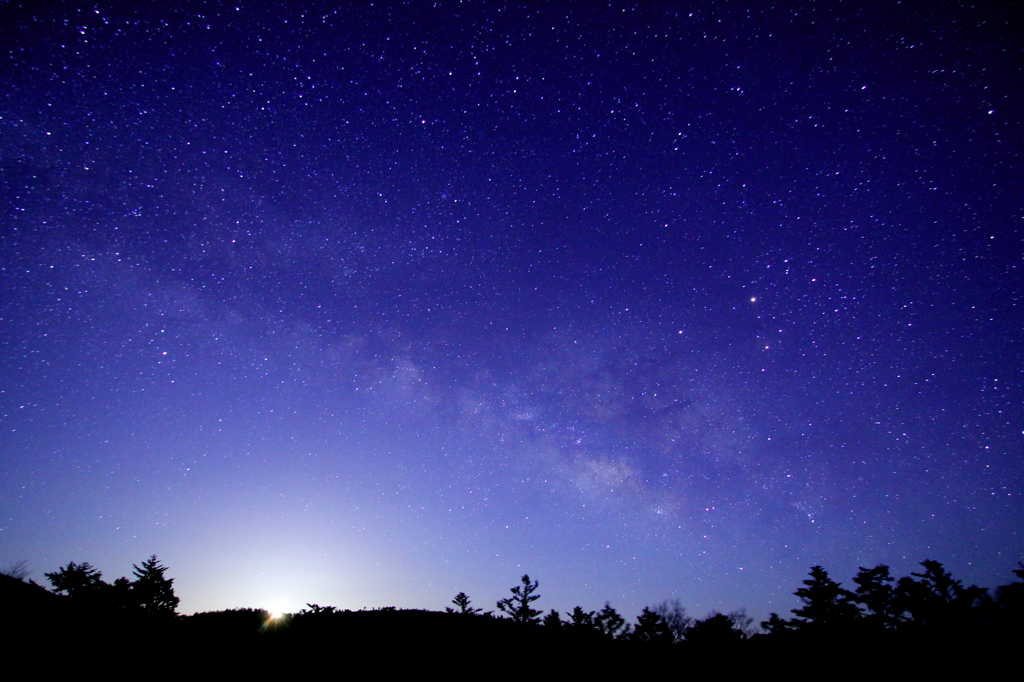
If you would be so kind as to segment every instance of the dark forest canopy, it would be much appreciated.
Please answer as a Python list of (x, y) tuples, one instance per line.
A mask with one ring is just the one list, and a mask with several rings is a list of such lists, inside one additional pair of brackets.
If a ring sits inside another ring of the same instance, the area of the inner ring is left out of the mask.
[(850, 589), (833, 580), (822, 566), (814, 566), (795, 594), (802, 602), (787, 619), (774, 612), (757, 631), (743, 609), (729, 614), (713, 612), (701, 619), (691, 618), (677, 599), (644, 608), (635, 623), (629, 623), (608, 603), (597, 612), (578, 606), (564, 615), (553, 609), (546, 614), (531, 606), (541, 598), (540, 583), (526, 575), (497, 605), (499, 613), (475, 607), (464, 591), (457, 594), (444, 612), (383, 608), (355, 611), (311, 604), (297, 613), (274, 616), (262, 609), (235, 609), (184, 616), (176, 614), (177, 601), (167, 569), (154, 555), (134, 567), (133, 579), (120, 578), (108, 584), (90, 563), (70, 563), (46, 575), (51, 591), (26, 578), (24, 566), (3, 576), (3, 601), (18, 617), (5, 626), (15, 631), (59, 630), (64, 622), (87, 615), (100, 631), (159, 633), (163, 637), (216, 641), (243, 648), (277, 640), (291, 647), (336, 638), (371, 648), (384, 642), (420, 647), (452, 636), (484, 648), (508, 641), (532, 642), (534, 646), (616, 647), (623, 652), (648, 650), (688, 652), (692, 655), (736, 647), (785, 647), (804, 641), (829, 642), (860, 640), (901, 645), (917, 641), (1020, 637), (1024, 617), (1024, 563), (1013, 571), (1018, 580), (991, 590), (961, 583), (936, 560), (921, 562), (922, 570), (896, 580), (886, 565), (859, 569)]

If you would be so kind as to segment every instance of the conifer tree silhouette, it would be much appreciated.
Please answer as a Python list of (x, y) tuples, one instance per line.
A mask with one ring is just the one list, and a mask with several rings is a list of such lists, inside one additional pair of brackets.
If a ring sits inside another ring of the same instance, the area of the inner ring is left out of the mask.
[(176, 608), (180, 600), (173, 593), (173, 579), (164, 577), (167, 567), (160, 564), (155, 554), (148, 559), (143, 561), (141, 567), (135, 564), (133, 574), (136, 579), (131, 582), (131, 592), (134, 603), (145, 613), (156, 615), (175, 615)]
[(545, 627), (552, 630), (561, 630), (565, 624), (561, 619), (560, 613), (556, 609), (552, 609), (549, 613), (545, 615), (542, 622)]
[(99, 591), (108, 586), (102, 579), (102, 573), (86, 562), (79, 564), (71, 562), (66, 566), (62, 567), (57, 571), (44, 574), (53, 587), (53, 591), (57, 593), (63, 593), (74, 598), (89, 597), (96, 595)]
[(569, 620), (566, 627), (576, 632), (599, 632), (595, 622), (596, 613), (585, 611), (581, 606), (576, 606), (568, 615)]
[(903, 577), (897, 582), (896, 595), (902, 609), (910, 613), (913, 627), (923, 627), (947, 629), (968, 626), (972, 618), (971, 608), (987, 591), (976, 586), (964, 587), (961, 581), (953, 578), (940, 562), (932, 560), (926, 560), (920, 563), (925, 569), (923, 573), (911, 573), (911, 577)]
[(882, 630), (893, 629), (900, 623), (902, 610), (897, 602), (895, 589), (891, 584), (893, 580), (888, 566), (879, 565), (871, 569), (860, 567), (859, 572), (853, 579), (857, 586), (853, 601), (863, 606), (863, 623), (871, 630)]
[(594, 621), (596, 627), (600, 632), (613, 639), (621, 636), (629, 635), (630, 627), (622, 616), (607, 602), (602, 610), (595, 615)]
[(670, 644), (674, 642), (675, 638), (669, 625), (661, 615), (645, 606), (637, 620), (637, 624), (630, 637), (633, 641), (648, 642), (658, 644)]
[(825, 569), (820, 566), (812, 566), (810, 573), (811, 579), (802, 581), (805, 586), (794, 593), (805, 603), (800, 609), (793, 609), (793, 613), (799, 618), (798, 623), (804, 627), (808, 626), (816, 628), (825, 627), (833, 628), (850, 624), (861, 614), (853, 599), (854, 595), (831, 579)]
[(521, 579), (522, 585), (511, 588), (512, 596), (498, 601), (497, 608), (510, 616), (513, 621), (524, 623), (537, 623), (542, 612), (533, 608), (531, 604), (541, 597), (533, 593), (539, 588), (539, 581), (531, 582), (528, 575), (523, 575)]
[(474, 615), (480, 613), (482, 609), (476, 608), (470, 606), (471, 600), (465, 592), (460, 592), (453, 598), (452, 603), (458, 607), (457, 611), (450, 607), (446, 607), (446, 612), (451, 613), (457, 613), (470, 615)]

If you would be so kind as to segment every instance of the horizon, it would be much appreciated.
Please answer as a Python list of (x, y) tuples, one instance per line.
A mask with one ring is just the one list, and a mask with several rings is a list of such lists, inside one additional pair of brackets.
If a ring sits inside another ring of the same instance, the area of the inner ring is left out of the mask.
[[(320, 603), (315, 600), (305, 602), (300, 606), (294, 609), (280, 608), (269, 608), (258, 605), (238, 605), (213, 609), (205, 609), (185, 613), (179, 607), (178, 615), (186, 616), (212, 612), (241, 609), (261, 610), (267, 613), (268, 621), (286, 616), (292, 616), (313, 606), (336, 608), (340, 611), (373, 611), (393, 609), (402, 610), (421, 610), (435, 612), (445, 612), (447, 607), (451, 606), (455, 603), (454, 597), (442, 606), (434, 608), (426, 606), (405, 606), (397, 604), (387, 604), (373, 605), (365, 604), (359, 607), (345, 606), (340, 607), (334, 604)], [(753, 627), (757, 632), (761, 630), (760, 623), (768, 617), (767, 613), (762, 617), (756, 617), (744, 606), (729, 609), (711, 608), (702, 614), (692, 610), (685, 604), (680, 603), (684, 608), (688, 616), (697, 619), (709, 617), (717, 613), (732, 613), (740, 610), (751, 617)], [(586, 610), (596, 611), (605, 605), (616, 606), (607, 600), (597, 605), (572, 604), (563, 608), (557, 608), (543, 604), (544, 598), (544, 592), (539, 592), (540, 599), (535, 605), (542, 608), (541, 613), (547, 613), (553, 609), (564, 615), (569, 614), (574, 606), (581, 606)], [(470, 606), (481, 609), (484, 615), (493, 615), (500, 618), (509, 617), (495, 607), (488, 607), (486, 603), (477, 601), (471, 595), (467, 595), (470, 599)], [(49, 584), (49, 580), (44, 578), (47, 584), (36, 581), (29, 572), (18, 579), (25, 581), (32, 582), (45, 588), (49, 591), (54, 592), (54, 588)], [(851, 579), (845, 581), (830, 572), (827, 567), (823, 567), (831, 578), (848, 589), (853, 587)], [(640, 607), (637, 614), (645, 608), (657, 606), (658, 604), (674, 600), (680, 601), (676, 598), (667, 598), (658, 602), (651, 602)], [(992, 594), (1000, 585), (977, 585)], [(88, 562), (92, 568), (100, 570), (103, 575), (104, 582), (112, 583), (114, 579), (106, 575), (102, 570)], [(627, 623), (631, 623), (637, 618), (626, 612), (621, 612)], [(974, 584), (963, 580), (953, 572), (952, 577), (958, 580), (967, 588)], [(792, 604), (799, 607), (802, 603), (796, 596), (794, 587)], [(905, 575), (910, 577), (911, 571), (902, 574), (897, 570), (892, 577), (898, 579)], [(779, 614), (784, 618), (788, 618), (794, 609), (787, 609)], [(916, 563), (915, 569), (922, 570), (923, 564), (928, 560)], [(172, 575), (166, 575), (173, 583), (177, 580)], [(6, 575), (11, 575), (6, 569), (0, 572)], [(1009, 584), (1015, 581), (1008, 579), (1004, 584)], [(809, 570), (804, 579), (811, 575)], [(1008, 572), (1013, 576), (1013, 568)], [(526, 578), (529, 574), (524, 574), (521, 578)], [(1018, 561), (1018, 568), (1023, 565)], [(131, 576), (131, 570), (126, 575)], [(138, 564), (133, 564), (134, 569)], [(532, 576), (530, 580), (536, 580)], [(497, 598), (493, 603), (497, 603)]]

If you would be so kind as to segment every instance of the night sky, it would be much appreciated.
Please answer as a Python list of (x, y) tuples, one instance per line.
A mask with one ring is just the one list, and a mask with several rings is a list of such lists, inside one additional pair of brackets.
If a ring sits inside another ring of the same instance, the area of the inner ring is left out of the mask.
[(757, 619), (797, 606), (793, 592), (815, 563), (846, 584), (859, 567), (885, 563), (904, 576), (926, 557), (943, 562), (958, 579), (991, 587), (1008, 582), (1024, 551), (1024, 179), (1022, 168), (1023, 25), (1019, 3), (870, 2), (560, 3), (288, 3), (3, 3), (0, 24), (0, 564), (26, 560), (35, 580), (69, 561), (90, 561), (111, 581), (154, 552), (168, 567), (184, 613), (243, 606), (295, 611), (305, 604), (442, 609), (460, 589), (487, 609), (526, 573), (540, 581), (541, 608), (614, 606), (631, 619), (646, 605), (677, 597), (695, 615), (744, 607)]

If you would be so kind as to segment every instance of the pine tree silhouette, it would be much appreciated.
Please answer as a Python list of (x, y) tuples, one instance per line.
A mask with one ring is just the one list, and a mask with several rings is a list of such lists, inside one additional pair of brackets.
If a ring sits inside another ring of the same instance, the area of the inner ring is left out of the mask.
[(470, 606), (471, 600), (465, 592), (460, 592), (453, 598), (452, 603), (458, 607), (457, 611), (450, 607), (446, 607), (446, 612), (473, 615), (480, 613), (481, 609), (472, 607)]
[(885, 630), (895, 628), (901, 621), (902, 608), (898, 605), (889, 566), (879, 565), (870, 569), (862, 567), (853, 579), (857, 586), (853, 600), (863, 606), (863, 622), (871, 630)]
[(973, 618), (978, 614), (972, 613), (972, 607), (987, 591), (976, 586), (964, 587), (961, 581), (953, 578), (940, 562), (932, 560), (926, 560), (920, 563), (925, 569), (923, 573), (911, 573), (911, 577), (903, 577), (897, 582), (896, 593), (901, 609), (909, 612), (912, 618), (911, 627), (923, 627), (945, 629), (954, 629), (971, 627)]
[(497, 608), (506, 613), (516, 622), (529, 623), (537, 623), (542, 612), (532, 608), (531, 604), (541, 597), (533, 593), (539, 588), (539, 581), (531, 582), (528, 575), (523, 575), (521, 580), (522, 585), (511, 588), (512, 596), (498, 601)]
[(576, 606), (568, 615), (568, 619), (567, 627), (573, 631), (581, 633), (586, 632), (599, 632), (595, 620), (596, 613), (585, 611), (581, 606)]
[(661, 615), (645, 606), (637, 620), (637, 624), (631, 635), (631, 640), (661, 644), (672, 644), (675, 640), (673, 633), (665, 619)]
[(164, 577), (167, 567), (160, 564), (155, 554), (141, 564), (141, 568), (135, 564), (133, 574), (136, 579), (131, 582), (130, 590), (134, 602), (143, 612), (154, 615), (175, 615), (176, 608), (180, 600), (173, 593), (173, 579)]
[(551, 630), (560, 630), (566, 625), (561, 619), (560, 613), (556, 609), (552, 609), (549, 613), (545, 615), (542, 622), (545, 627)]
[(804, 606), (798, 609), (793, 609), (793, 613), (800, 619), (799, 623), (803, 626), (832, 628), (852, 624), (861, 613), (853, 600), (854, 595), (829, 578), (827, 571), (820, 566), (813, 566), (810, 572), (811, 579), (802, 581), (805, 586), (794, 593), (804, 602)]

